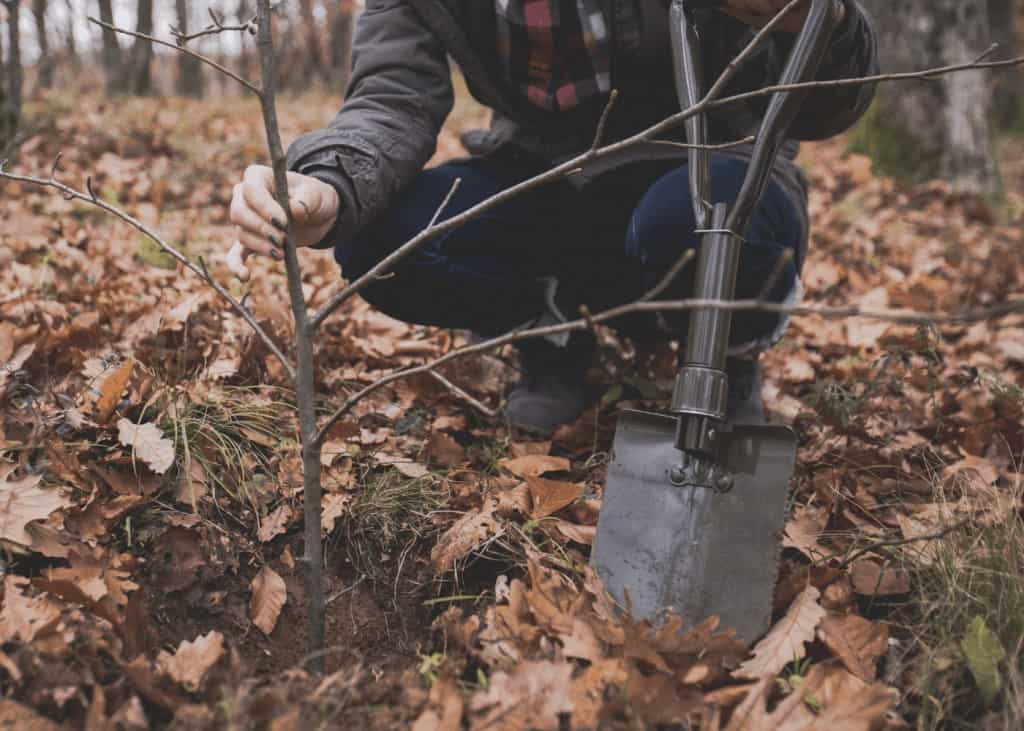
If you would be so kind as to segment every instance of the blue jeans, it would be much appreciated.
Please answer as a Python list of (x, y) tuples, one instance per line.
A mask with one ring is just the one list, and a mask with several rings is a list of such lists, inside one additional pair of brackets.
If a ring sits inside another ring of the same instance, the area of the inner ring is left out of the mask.
[[(699, 246), (691, 203), (687, 166), (676, 161), (638, 162), (602, 175), (579, 189), (565, 181), (532, 190), (504, 203), (462, 227), (432, 239), (396, 266), (393, 275), (364, 289), (364, 298), (388, 315), (407, 322), (470, 330), (485, 335), (501, 334), (541, 314), (545, 277), (559, 280), (559, 298), (587, 305), (592, 312), (633, 301), (655, 285), (686, 249)], [(455, 161), (424, 171), (396, 197), (388, 211), (354, 237), (335, 246), (335, 256), (346, 279), (356, 278), (426, 227), (457, 177), (461, 185), (441, 217), (448, 218), (540, 171), (541, 167), (507, 153), (492, 157)], [(798, 249), (803, 232), (795, 200), (773, 181), (768, 188), (750, 224), (739, 268), (737, 298), (758, 297), (785, 249)], [(735, 201), (747, 167), (746, 160), (716, 155), (712, 163), (714, 201)], [(744, 343), (768, 337), (779, 324), (778, 314), (742, 311), (733, 318), (732, 343)], [(694, 264), (690, 264), (663, 294), (662, 299), (682, 299), (692, 296)], [(795, 285), (799, 262), (788, 263), (769, 296), (781, 302)], [(632, 318), (621, 326), (629, 335), (651, 334), (654, 318)], [(686, 313), (676, 313), (667, 318), (674, 332), (685, 337)]]

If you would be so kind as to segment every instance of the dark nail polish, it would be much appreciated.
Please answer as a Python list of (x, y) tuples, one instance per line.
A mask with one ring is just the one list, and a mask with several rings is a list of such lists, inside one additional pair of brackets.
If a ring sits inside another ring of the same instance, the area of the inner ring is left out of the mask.
[(276, 249), (272, 249), (270, 252), (270, 256), (274, 259), (280, 261), (282, 257), (282, 255), (280, 251)]
[(286, 231), (286, 224), (279, 219), (274, 216), (271, 220), (272, 224), (277, 228), (282, 231)]
[(282, 244), (281, 239), (277, 236), (272, 234), (267, 237), (273, 245), (278, 248), (281, 248)]

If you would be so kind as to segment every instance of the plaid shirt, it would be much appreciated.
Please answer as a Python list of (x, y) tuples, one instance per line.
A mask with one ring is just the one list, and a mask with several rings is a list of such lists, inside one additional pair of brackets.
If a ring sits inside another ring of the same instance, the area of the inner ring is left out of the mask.
[(497, 22), (497, 47), (505, 77), (534, 105), (550, 111), (569, 110), (594, 97), (608, 94), (611, 89), (611, 61), (614, 42), (622, 48), (640, 43), (635, 0), (614, 0), (615, 17), (610, 24), (603, 8), (604, 0), (493, 0)]

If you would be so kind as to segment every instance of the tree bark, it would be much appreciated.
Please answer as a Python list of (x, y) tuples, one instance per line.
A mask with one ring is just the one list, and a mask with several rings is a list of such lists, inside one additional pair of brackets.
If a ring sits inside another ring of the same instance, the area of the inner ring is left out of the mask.
[[(102, 59), (105, 75), (107, 93), (116, 92), (119, 76), (119, 70), (121, 66), (121, 50), (116, 32), (104, 26), (102, 30)], [(98, 0), (100, 17), (102, 21), (108, 24), (114, 24), (114, 18), (111, 0)]]
[(32, 0), (31, 12), (34, 18), (40, 55), (38, 65), (38, 84), (40, 88), (47, 89), (52, 87), (53, 81), (54, 60), (51, 55), (46, 22), (47, 0)]
[[(998, 195), (1000, 184), (993, 156), (991, 123), (992, 91), (984, 70), (952, 74), (939, 81), (880, 85), (875, 104), (854, 135), (854, 147), (871, 155), (881, 170), (915, 182), (940, 177), (948, 180), (960, 191), (990, 196)], [(881, 62), (886, 72), (900, 72), (973, 60), (990, 46), (987, 0), (864, 0), (876, 21), (879, 35)]]
[(22, 84), (22, 69), (21, 65), (19, 25), (20, 17), (20, 0), (2, 0), (7, 10), (7, 30), (8, 58), (3, 67), (2, 82), (0, 86), (0, 157), (6, 157), (14, 142), (21, 116)]
[(78, 68), (80, 64), (75, 33), (76, 11), (72, 4), (72, 0), (65, 0), (65, 8), (66, 20), (64, 36), (66, 50), (69, 60), (74, 68)]
[[(183, 53), (178, 55), (178, 75), (176, 84), (177, 94), (199, 98), (203, 97), (204, 87), (204, 77), (201, 62), (195, 57)], [(181, 33), (188, 33), (188, 5), (187, 0), (175, 0), (178, 28)]]
[[(1020, 69), (1013, 69), (992, 76), (994, 124), (1000, 129), (1024, 129), (1024, 72)], [(989, 20), (993, 42), (1000, 44), (995, 58), (1012, 58), (1019, 54), (1021, 46), (1019, 36), (1020, 31), (1019, 20), (1023, 8), (1019, 0), (988, 0)]]
[[(152, 45), (150, 41), (140, 38), (136, 38), (126, 59), (117, 75), (118, 79), (114, 90), (116, 93), (141, 96), (150, 94), (152, 90), (151, 65), (153, 53)], [(152, 35), (153, 27), (153, 0), (138, 0), (136, 32)]]
[(319, 78), (326, 83), (328, 81), (327, 70), (324, 63), (324, 56), (322, 51), (319, 33), (312, 0), (300, 0), (299, 6), (305, 39), (305, 70), (303, 74), (303, 80), (308, 84), (315, 78)]
[[(240, 75), (246, 78), (250, 78), (252, 69), (250, 55), (247, 51), (247, 39), (243, 38), (239, 50), (238, 66)], [(236, 22), (240, 24), (249, 22), (253, 16), (253, 12), (248, 0), (238, 0), (236, 7), (235, 14)]]
[(347, 86), (351, 69), (351, 57), (354, 23), (354, 7), (351, 0), (341, 0), (331, 4), (329, 19), (329, 82), (335, 89), (344, 90)]

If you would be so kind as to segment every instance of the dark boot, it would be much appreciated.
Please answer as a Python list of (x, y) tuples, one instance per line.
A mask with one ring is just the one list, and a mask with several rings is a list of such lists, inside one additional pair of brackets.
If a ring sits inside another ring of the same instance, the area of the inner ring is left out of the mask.
[(595, 350), (594, 339), (588, 334), (574, 334), (566, 347), (559, 347), (544, 340), (523, 341), (518, 346), (522, 371), (521, 379), (509, 394), (506, 413), (511, 426), (540, 435), (550, 435), (558, 426), (574, 421), (583, 411), (586, 405), (585, 374), (593, 359)]
[(762, 398), (762, 389), (761, 370), (756, 354), (752, 359), (732, 357), (727, 359), (726, 372), (728, 379), (727, 420), (731, 424), (766, 425), (767, 421)]

